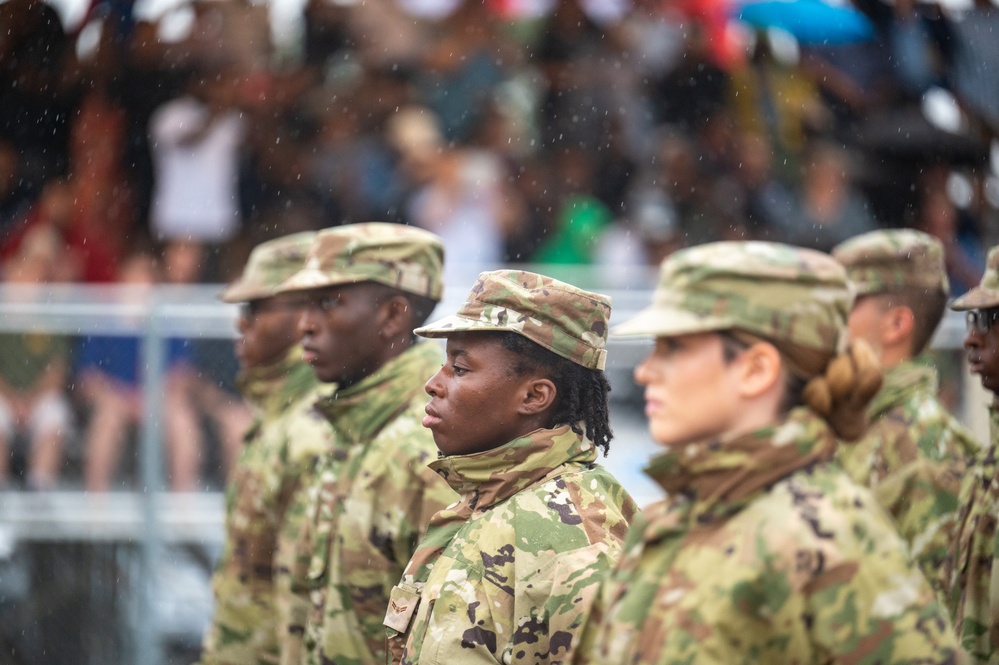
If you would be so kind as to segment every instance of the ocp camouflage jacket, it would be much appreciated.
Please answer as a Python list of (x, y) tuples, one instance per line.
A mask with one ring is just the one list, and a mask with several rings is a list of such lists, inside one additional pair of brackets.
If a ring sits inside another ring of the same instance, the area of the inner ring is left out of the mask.
[(856, 485), (831, 459), (836, 443), (829, 427), (809, 410), (798, 407), (782, 423), (738, 438), (687, 445), (657, 458), (647, 472), (668, 491), (668, 498), (646, 510), (631, 527), (621, 561), (601, 589), (577, 652), (577, 662), (603, 665), (684, 663), (689, 665), (746, 663), (803, 665), (833, 663), (953, 663), (959, 656), (951, 624), (922, 574), (909, 558), (907, 548), (868, 490)]
[(937, 374), (933, 367), (909, 361), (890, 367), (884, 374), (884, 384), (869, 407), (870, 425), (865, 437), (854, 443), (842, 443), (836, 456), (847, 472), (857, 483), (871, 488), (882, 507), (893, 517), (899, 530), (927, 578), (942, 593), (946, 585), (940, 574), (948, 555), (958, 515), (960, 487), (968, 462), (982, 449), (970, 433), (946, 410), (937, 397)]
[(461, 495), (461, 501), (434, 516), (428, 533), (396, 588), (386, 618), (392, 663), (549, 663), (566, 661), (602, 576), (620, 555), (622, 539), (637, 508), (629, 495), (607, 471), (595, 464), (596, 446), (566, 425), (553, 430), (542, 429), (487, 452), (439, 459), (430, 465)]
[(288, 565), (282, 559), (281, 533), (289, 528), (287, 521), (296, 518), (287, 511), (304, 469), (314, 457), (332, 448), (334, 431), (313, 405), (325, 389), (316, 380), (313, 369), (301, 360), (303, 350), (295, 345), (277, 365), (243, 371), (238, 378), (239, 389), (256, 412), (256, 418), (244, 438), (244, 446), (226, 490), (225, 543), (212, 583), (215, 600), (215, 613), (205, 637), (201, 662), (205, 664), (235, 663), (253, 665), (278, 662), (279, 641), (285, 630), (286, 612), (281, 611), (290, 601), (287, 585), (281, 586), (279, 571)]
[(999, 518), (999, 457), (996, 450), (999, 443), (999, 404), (994, 400), (990, 407), (990, 447), (984, 451), (971, 467), (961, 489), (961, 507), (950, 560), (945, 572), (946, 579), (950, 582), (949, 602), (962, 646), (971, 654), (973, 663), (985, 665), (999, 665), (999, 530), (996, 525)]
[(337, 443), (333, 453), (321, 459), (315, 508), (310, 510), (313, 522), (299, 540), (311, 555), (298, 559), (307, 563), (307, 569), (294, 574), (295, 587), (309, 589), (312, 604), (305, 630), (305, 663), (317, 665), (381, 665), (385, 660), (385, 638), (382, 624), (391, 589), (399, 579), (434, 513), (458, 499), (446, 482), (426, 466), (438, 454), (431, 432), (421, 425), (427, 399), (423, 386), (443, 361), (438, 344), (424, 341), (410, 348), (361, 381), (318, 404), (336, 431)]

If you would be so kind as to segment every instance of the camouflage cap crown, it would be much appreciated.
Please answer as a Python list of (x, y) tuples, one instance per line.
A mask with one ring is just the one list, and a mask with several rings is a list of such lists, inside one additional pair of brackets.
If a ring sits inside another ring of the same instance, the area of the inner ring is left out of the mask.
[(309, 250), (316, 235), (316, 232), (303, 232), (282, 237), (262, 243), (252, 250), (241, 276), (223, 290), (219, 297), (222, 301), (231, 303), (242, 302), (271, 297), (277, 293), (280, 286), (291, 276), (302, 269)]
[(857, 236), (842, 243), (833, 249), (832, 256), (845, 266), (849, 279), (854, 283), (858, 295), (864, 295), (896, 292), (904, 288), (915, 288), (948, 294), (948, 285), (943, 246), (939, 240), (925, 233), (910, 229), (874, 231)]
[(370, 222), (342, 226), (320, 231), (316, 236), (303, 268), (282, 284), (280, 291), (301, 291), (362, 282), (374, 282), (439, 301), (443, 291), (443, 279), (442, 274), (444, 250), (441, 238), (425, 230), (393, 223)]
[(457, 332), (482, 331), (508, 331), (517, 333), (562, 357), (589, 369), (604, 370), (606, 358), (606, 344), (611, 306), (610, 297), (583, 290), (550, 277), (524, 271), (500, 270), (481, 273), (466, 300), (457, 313), (416, 330), (417, 335), (434, 338), (445, 337)]
[(613, 330), (616, 336), (671, 336), (736, 328), (777, 341), (784, 341), (825, 352), (839, 352), (845, 342), (846, 321), (853, 299), (844, 268), (828, 254), (776, 243), (747, 241), (709, 243), (676, 252), (663, 262), (652, 305)]
[(986, 267), (979, 284), (971, 289), (967, 293), (953, 301), (950, 305), (951, 309), (961, 311), (975, 309), (990, 308), (999, 306), (999, 245), (990, 249), (987, 258)]

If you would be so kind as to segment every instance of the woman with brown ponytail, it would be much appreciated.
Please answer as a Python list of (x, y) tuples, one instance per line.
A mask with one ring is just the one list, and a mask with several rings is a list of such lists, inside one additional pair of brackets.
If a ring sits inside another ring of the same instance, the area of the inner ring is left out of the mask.
[(711, 663), (819, 664), (824, 663), (963, 663), (948, 617), (887, 517), (867, 490), (857, 485), (832, 461), (837, 439), (854, 440), (866, 429), (865, 408), (882, 381), (876, 357), (862, 342), (848, 344), (845, 324), (852, 300), (843, 268), (826, 254), (784, 245), (754, 242), (726, 242), (699, 246), (676, 253), (664, 262), (653, 305), (611, 333), (655, 337), (655, 348), (634, 372), (643, 386), (652, 437), (667, 449), (646, 470), (666, 491), (668, 498), (647, 508), (629, 531), (622, 560), (605, 581), (577, 652), (577, 662), (608, 664)]

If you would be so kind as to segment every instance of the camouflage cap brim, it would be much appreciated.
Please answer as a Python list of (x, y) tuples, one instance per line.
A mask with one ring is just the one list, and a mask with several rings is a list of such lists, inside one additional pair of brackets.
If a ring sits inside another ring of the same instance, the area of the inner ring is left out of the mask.
[(373, 279), (369, 277), (357, 274), (340, 273), (313, 267), (306, 267), (291, 277), (278, 288), (279, 292), (305, 291), (330, 287), (353, 284), (370, 281), (383, 281)]
[(285, 279), (279, 288), (280, 292), (303, 291), (368, 282), (378, 283), (398, 290), (439, 301), (443, 292), (442, 270), (444, 251), (441, 239), (433, 233), (417, 228), (393, 223), (367, 222), (324, 229), (318, 233), (301, 270)]
[(999, 307), (999, 291), (994, 290), (977, 286), (967, 292), (950, 303), (949, 308), (956, 311), (964, 311), (976, 309)]
[(464, 332), (511, 332), (522, 336), (557, 355), (588, 369), (604, 370), (606, 362), (607, 323), (611, 312), (610, 297), (587, 291), (544, 275), (519, 270), (499, 270), (480, 273), (465, 302), (455, 314), (415, 330), (416, 334), (426, 337), (437, 338)]
[[(452, 315), (414, 330), (414, 334), (427, 338), (446, 338), (454, 333), (473, 332), (515, 332), (519, 334), (524, 332), (515, 329), (511, 329), (511, 325), (497, 323), (490, 321), (473, 320), (456, 315)], [(577, 363), (592, 369), (603, 370), (606, 365), (606, 349), (591, 348), (585, 358), (573, 359)], [(538, 339), (534, 336), (524, 335), (550, 351), (565, 356), (564, 352)]]
[(244, 302), (272, 297), (278, 293), (280, 285), (303, 267), (309, 250), (316, 235), (315, 232), (308, 231), (288, 235), (261, 243), (253, 249), (240, 276), (221, 291), (218, 297), (224, 302), (233, 303)]
[(218, 299), (227, 303), (239, 303), (271, 297), (274, 293), (274, 287), (266, 288), (260, 285), (240, 282), (235, 282), (224, 289), (218, 294)]
[(733, 327), (733, 323), (728, 317), (716, 316), (701, 316), (686, 310), (658, 305), (654, 305), (641, 311), (630, 319), (611, 328), (610, 335), (617, 337), (666, 337), (729, 329)]
[(414, 334), (428, 338), (444, 338), (456, 332), (467, 332), (478, 331), (482, 332), (497, 331), (505, 331), (509, 330), (508, 326), (502, 325), (487, 321), (480, 321), (468, 319), (457, 315), (451, 315), (437, 321), (425, 325), (414, 330)]

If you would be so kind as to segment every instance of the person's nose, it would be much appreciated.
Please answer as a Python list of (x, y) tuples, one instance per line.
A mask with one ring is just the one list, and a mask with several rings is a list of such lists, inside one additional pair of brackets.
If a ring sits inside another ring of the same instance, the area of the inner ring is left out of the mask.
[(634, 370), (633, 375), (635, 382), (640, 385), (645, 386), (650, 382), (650, 376), (651, 370), (650, 366), (651, 360), (651, 354), (639, 363)]
[(298, 318), (297, 325), (298, 336), (301, 338), (315, 334), (317, 327), (316, 314), (311, 308), (307, 307), (302, 310)]
[(440, 397), (443, 393), (442, 387), (440, 379), (441, 370), (438, 370), (425, 384), (425, 390), (427, 394), (433, 397)]
[(973, 326), (969, 326), (969, 327), (964, 338), (964, 347), (967, 349), (976, 349), (981, 347), (983, 343), (982, 334)]

